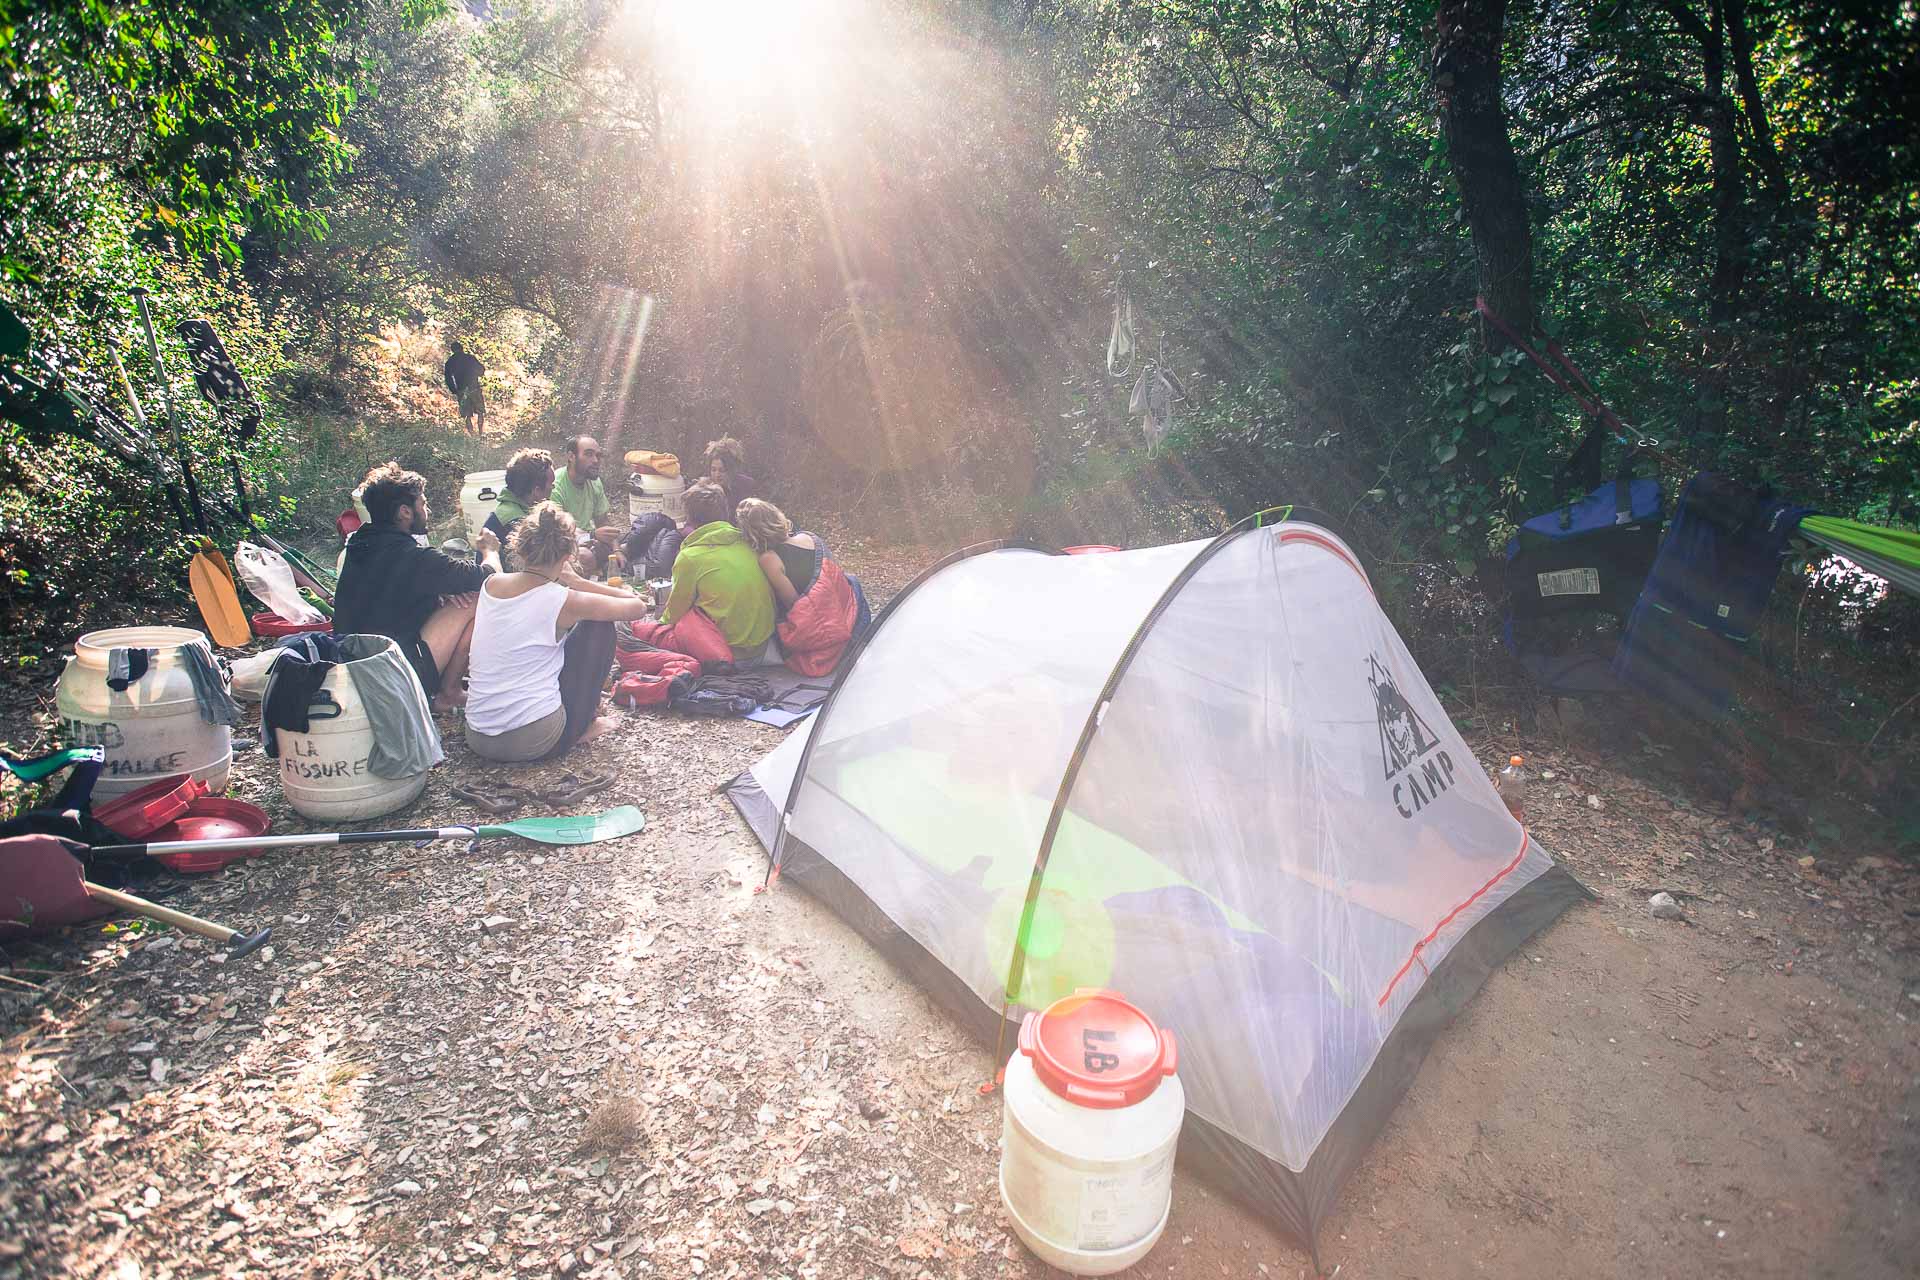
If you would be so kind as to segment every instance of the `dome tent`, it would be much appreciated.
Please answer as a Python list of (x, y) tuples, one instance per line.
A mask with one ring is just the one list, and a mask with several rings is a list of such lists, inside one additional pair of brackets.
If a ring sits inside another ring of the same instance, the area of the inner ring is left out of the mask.
[(1189, 1110), (1182, 1152), (1216, 1168), (1227, 1188), (1314, 1246), (1316, 1228), (1441, 1029), (1512, 949), (1585, 893), (1513, 820), (1378, 606), (1356, 556), (1326, 529), (1291, 521), (1263, 528), (1248, 520), (1212, 540), (1100, 555), (1062, 556), (1000, 543), (968, 548), (927, 571), (884, 609), (815, 717), (727, 788), (783, 875), (816, 893), (988, 1043), (1011, 1019), (1082, 987), (1116, 988), (1178, 1034)]

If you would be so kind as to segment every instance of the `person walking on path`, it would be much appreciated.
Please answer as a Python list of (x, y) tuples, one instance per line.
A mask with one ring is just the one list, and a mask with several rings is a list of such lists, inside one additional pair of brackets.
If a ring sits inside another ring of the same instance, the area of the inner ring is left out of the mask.
[(464, 430), (476, 435), (484, 435), (486, 410), (481, 381), (486, 370), (479, 360), (465, 350), (459, 341), (451, 341), (450, 345), (451, 353), (444, 366), (444, 377), (448, 389), (456, 398)]

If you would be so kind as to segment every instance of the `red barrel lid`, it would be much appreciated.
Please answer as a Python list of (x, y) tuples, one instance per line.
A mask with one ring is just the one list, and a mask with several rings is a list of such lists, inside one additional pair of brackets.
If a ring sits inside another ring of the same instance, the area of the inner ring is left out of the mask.
[(94, 808), (92, 814), (93, 818), (122, 838), (132, 841), (142, 841), (186, 812), (190, 804), (207, 793), (207, 788), (190, 774), (179, 774), (162, 778)]
[(1159, 1029), (1147, 1015), (1116, 992), (1083, 988), (1039, 1013), (1027, 1014), (1019, 1034), (1019, 1051), (1031, 1058), (1036, 1076), (1054, 1093), (1081, 1106), (1106, 1109), (1130, 1106), (1152, 1095), (1161, 1080), (1177, 1071), (1177, 1053), (1173, 1033)]

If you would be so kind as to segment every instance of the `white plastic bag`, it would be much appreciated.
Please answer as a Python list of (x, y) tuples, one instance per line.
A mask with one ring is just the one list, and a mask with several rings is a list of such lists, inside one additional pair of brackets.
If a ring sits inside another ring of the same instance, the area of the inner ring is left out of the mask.
[(325, 621), (325, 615), (315, 608), (300, 594), (287, 561), (278, 552), (243, 541), (238, 545), (233, 563), (239, 577), (250, 593), (279, 617), (293, 623), (310, 624)]

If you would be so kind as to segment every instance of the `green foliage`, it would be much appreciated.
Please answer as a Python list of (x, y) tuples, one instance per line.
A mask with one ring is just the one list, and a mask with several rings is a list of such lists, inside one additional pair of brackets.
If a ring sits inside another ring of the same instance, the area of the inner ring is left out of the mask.
[[(1058, 138), (1074, 254), (1096, 272), (1115, 262), (1144, 316), (1204, 373), (1208, 388), (1175, 441), (1187, 463), (1224, 478), (1231, 510), (1297, 499), (1350, 517), (1397, 558), (1470, 559), (1491, 549), (1509, 524), (1562, 498), (1558, 473), (1585, 429), (1577, 408), (1529, 365), (1472, 325), (1474, 258), (1434, 112), (1427, 5), (1404, 9), (1367, 0), (1072, 0), (1043, 7), (1019, 39), (1052, 63), (1060, 104)], [(1700, 8), (1668, 0), (1596, 8), (1555, 3), (1507, 11), (1505, 75), (1534, 231), (1536, 292), (1545, 321), (1626, 419), (1662, 441), (1678, 467), (1727, 469), (1835, 509), (1920, 518), (1916, 303), (1919, 98), (1909, 84), (1920, 41), (1911, 13), (1885, 4), (1835, 11), (1766, 2)]]
[(338, 130), (355, 96), (337, 29), (361, 21), (370, 6), (363, 0), (145, 0), (138, 4), (95, 0), (0, 0), (0, 208), (9, 221), (0, 225), (1, 266), (14, 280), (37, 277), (35, 259), (20, 250), (24, 231), (59, 231), (83, 221), (93, 181), (103, 177), (124, 184), (135, 203), (143, 230), (196, 256), (212, 252), (232, 258), (245, 227), (262, 222), (290, 229), (318, 225), (308, 199), (342, 170), (349, 156)]

